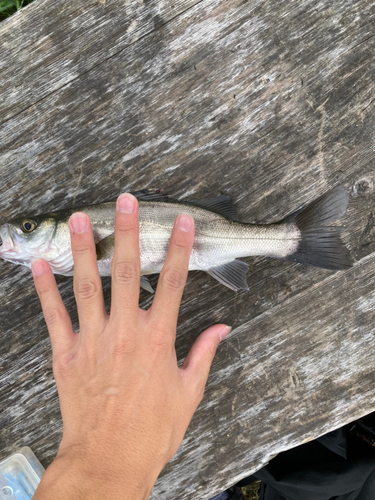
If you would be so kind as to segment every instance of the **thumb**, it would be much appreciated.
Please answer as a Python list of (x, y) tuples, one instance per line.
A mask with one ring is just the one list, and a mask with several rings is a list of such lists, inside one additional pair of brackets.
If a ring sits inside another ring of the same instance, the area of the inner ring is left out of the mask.
[(210, 327), (200, 334), (193, 344), (181, 367), (189, 385), (192, 386), (192, 389), (202, 393), (208, 377), (212, 362), (214, 358), (219, 343), (229, 334), (232, 329), (230, 326), (219, 324)]

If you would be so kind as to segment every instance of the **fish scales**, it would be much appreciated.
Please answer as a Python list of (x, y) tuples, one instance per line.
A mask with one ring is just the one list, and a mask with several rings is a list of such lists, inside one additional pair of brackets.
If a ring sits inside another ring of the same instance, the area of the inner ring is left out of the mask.
[[(189, 213), (195, 221), (195, 235), (188, 270), (203, 270), (233, 290), (248, 289), (246, 281), (247, 264), (236, 259), (258, 255), (269, 256), (330, 269), (344, 269), (351, 266), (352, 259), (340, 239), (340, 228), (325, 225), (338, 219), (345, 213), (348, 203), (348, 194), (344, 188), (338, 187), (320, 198), (304, 209), (276, 224), (266, 225), (256, 225), (236, 220), (231, 198), (225, 195), (203, 200), (193, 200), (189, 202), (174, 200), (156, 190), (147, 190), (133, 193), (139, 201), (140, 258), (142, 275), (160, 273), (166, 257), (170, 238), (176, 218), (182, 213)], [(114, 247), (115, 201), (33, 217), (21, 217), (2, 225), (0, 229), (1, 240), (0, 255), (3, 259), (30, 267), (33, 259), (42, 258), (48, 261), (54, 273), (70, 276), (74, 273), (74, 267), (70, 244), (68, 221), (71, 214), (77, 211), (84, 211), (90, 218), (97, 250), (98, 268), (101, 276), (110, 276)], [(144, 275), (140, 284), (148, 290), (153, 291)]]
[(231, 261), (236, 258), (241, 257), (259, 255), (271, 255), (281, 257), (288, 255), (298, 244), (300, 233), (294, 224), (259, 226), (229, 220), (223, 216), (198, 207), (171, 203), (155, 202), (141, 202), (139, 209), (141, 271), (152, 272), (159, 272), (165, 259), (171, 233), (176, 217), (183, 212), (188, 213), (193, 217), (195, 224), (195, 234), (193, 247), (189, 264), (189, 270), (205, 270), (216, 265)]

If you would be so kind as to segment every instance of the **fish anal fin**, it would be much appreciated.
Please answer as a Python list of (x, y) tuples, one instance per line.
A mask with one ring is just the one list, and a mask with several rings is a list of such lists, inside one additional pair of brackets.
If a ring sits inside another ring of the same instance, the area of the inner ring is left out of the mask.
[(220, 195), (213, 198), (208, 198), (200, 200), (189, 200), (187, 203), (210, 210), (226, 217), (231, 220), (236, 220), (237, 215), (235, 206), (234, 206), (232, 198), (228, 195)]
[(205, 271), (214, 278), (222, 284), (234, 291), (243, 290), (249, 290), (248, 283), (247, 285), (246, 275), (249, 265), (242, 261), (237, 260), (233, 260), (233, 261), (213, 267)]

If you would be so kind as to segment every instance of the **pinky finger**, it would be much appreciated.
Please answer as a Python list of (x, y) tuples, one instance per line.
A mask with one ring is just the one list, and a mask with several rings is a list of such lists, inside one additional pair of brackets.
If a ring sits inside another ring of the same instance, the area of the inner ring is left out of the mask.
[(73, 347), (76, 337), (74, 333), (69, 315), (65, 307), (52, 272), (47, 262), (42, 259), (33, 260), (31, 268), (33, 275), (35, 287), (38, 294), (49, 333), (52, 349), (54, 355), (61, 353), (68, 350)]

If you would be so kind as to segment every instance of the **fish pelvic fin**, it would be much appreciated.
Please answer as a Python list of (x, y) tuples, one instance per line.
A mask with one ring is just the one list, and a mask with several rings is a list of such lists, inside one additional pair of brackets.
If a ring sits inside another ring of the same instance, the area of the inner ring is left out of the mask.
[(143, 274), (140, 279), (140, 287), (152, 294), (154, 293), (154, 290), (149, 282), (149, 281)]
[(354, 264), (348, 250), (340, 238), (342, 227), (336, 226), (325, 226), (325, 224), (336, 221), (343, 216), (346, 212), (349, 200), (349, 196), (347, 190), (343, 187), (337, 187), (316, 200), (311, 204), (305, 208), (293, 214), (282, 222), (295, 223), (301, 234), (300, 240), (296, 252), (284, 258), (284, 260), (306, 264), (326, 269), (335, 270), (341, 270), (349, 268)]
[(233, 261), (220, 265), (211, 268), (205, 271), (213, 277), (222, 284), (234, 291), (242, 290), (249, 290), (248, 283), (247, 285), (246, 275), (249, 265), (242, 261), (237, 260), (233, 260)]

